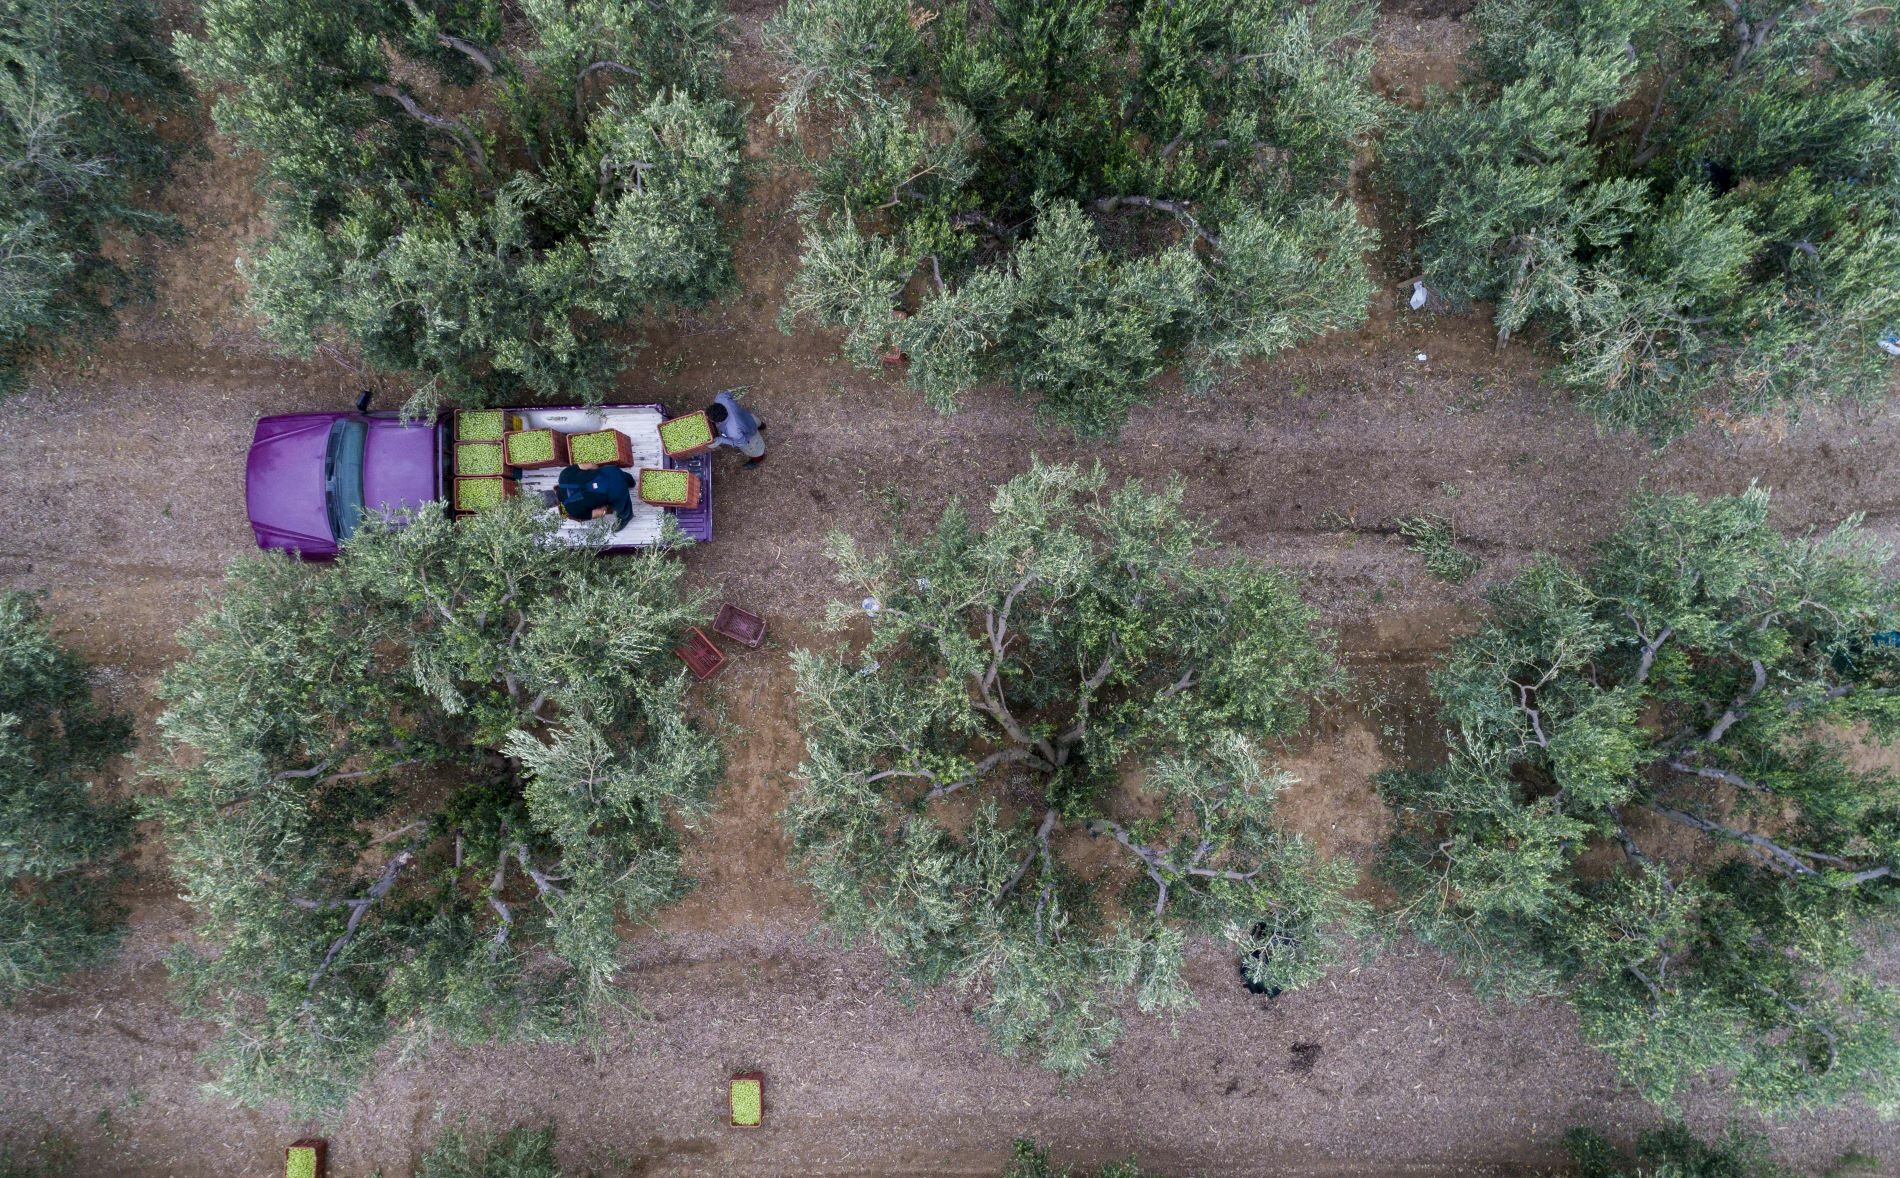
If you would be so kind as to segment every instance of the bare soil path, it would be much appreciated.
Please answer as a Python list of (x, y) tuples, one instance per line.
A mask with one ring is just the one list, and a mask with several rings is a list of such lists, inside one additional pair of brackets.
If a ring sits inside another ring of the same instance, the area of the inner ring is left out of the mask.
[[(620, 1027), (602, 1046), (442, 1050), (384, 1067), (331, 1130), (334, 1174), (404, 1173), (444, 1112), (493, 1127), (553, 1117), (573, 1159), (627, 1174), (975, 1175), (997, 1172), (1012, 1135), (1035, 1135), (1071, 1161), (1140, 1155), (1155, 1168), (1216, 1174), (1524, 1174), (1568, 1125), (1631, 1130), (1654, 1120), (1581, 1042), (1561, 1005), (1486, 1009), (1433, 958), (1401, 945), (1308, 991), (1270, 1002), (1244, 994), (1223, 957), (1205, 946), (1192, 965), (1203, 1006), (1169, 1023), (1134, 1015), (1111, 1067), (1066, 1090), (1036, 1068), (995, 1056), (953, 992), (899, 1002), (875, 953), (846, 951), (815, 935), (812, 901), (789, 875), (775, 821), (799, 757), (785, 652), (829, 639), (815, 625), (833, 590), (819, 544), (832, 527), (869, 539), (1047, 459), (1099, 461), (1118, 477), (1188, 479), (1188, 504), (1213, 518), (1222, 543), (1304, 571), (1360, 680), (1354, 702), (1287, 755), (1302, 784), (1288, 797), (1290, 819), (1335, 851), (1364, 858), (1386, 827), (1370, 777), (1430, 741), (1421, 700), (1423, 668), (1470, 620), (1479, 589), (1541, 548), (1574, 554), (1613, 526), (1619, 505), (1637, 488), (1725, 494), (1758, 480), (1776, 489), (1780, 523), (1802, 529), (1863, 511), (1883, 535), (1900, 535), (1900, 410), (1820, 413), (1803, 422), (1728, 435), (1711, 424), (1659, 455), (1629, 437), (1599, 437), (1586, 419), (1535, 384), (1537, 358), (1527, 346), (1496, 353), (1482, 320), (1414, 318), (1388, 289), (1366, 329), (1260, 366), (1207, 400), (1174, 395), (1138, 412), (1120, 443), (1083, 445), (1038, 431), (1029, 410), (999, 390), (972, 397), (961, 415), (940, 417), (894, 383), (832, 362), (830, 340), (780, 335), (771, 323), (797, 244), (784, 182), (763, 166), (738, 263), (745, 287), (724, 304), (648, 330), (652, 345), (621, 383), (625, 397), (686, 404), (735, 384), (770, 425), (771, 459), (756, 471), (720, 464), (715, 543), (686, 555), (695, 578), (768, 616), (774, 638), (724, 672), (718, 687), (735, 721), (717, 812), (691, 846), (703, 889), (636, 942), (625, 979), (652, 1018)], [(231, 263), (263, 223), (245, 163), (219, 157), (190, 162), (170, 194), (196, 235), (158, 255), (164, 311), (130, 318), (120, 338), (46, 372), (27, 395), (0, 404), (0, 584), (47, 588), (60, 630), (101, 664), (101, 687), (151, 726), (153, 682), (178, 651), (173, 637), (251, 540), (242, 509), (243, 450), (258, 415), (348, 404), (362, 383), (342, 356), (300, 363), (273, 358), (241, 316)], [(202, 1099), (204, 1028), (179, 1019), (165, 1000), (163, 954), (189, 935), (189, 912), (149, 861), (124, 954), (114, 965), (0, 1015), (0, 1140), (64, 1137), (87, 1175), (259, 1175), (307, 1125)], [(1455, 19), (1418, 12), (1385, 18), (1381, 82), (1403, 97), (1451, 78), (1441, 46), (1457, 41)], [(1900, 1160), (1900, 1129), (1852, 1109), (1772, 1127), (1787, 1158), (1816, 1166), (1853, 1147)], [(1450, 517), (1487, 563), (1478, 583), (1454, 592), (1432, 581), (1392, 533), (1397, 518), (1424, 510)], [(721, 1076), (751, 1066), (769, 1072), (767, 1132), (741, 1135), (720, 1126)], [(1728, 1114), (1719, 1090), (1690, 1101), (1692, 1121), (1713, 1131)]]

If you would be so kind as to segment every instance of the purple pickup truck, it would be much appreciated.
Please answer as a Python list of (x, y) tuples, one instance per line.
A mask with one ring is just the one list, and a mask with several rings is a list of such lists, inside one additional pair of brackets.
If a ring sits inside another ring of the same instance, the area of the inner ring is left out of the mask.
[[(413, 509), (433, 504), (444, 511), (453, 475), (452, 418), (446, 412), (433, 422), (403, 422), (396, 412), (369, 412), (367, 393), (352, 412), (320, 412), (267, 417), (257, 423), (246, 467), (246, 507), (258, 545), (318, 559), (333, 557), (367, 512)], [(635, 465), (689, 470), (699, 475), (703, 486), (699, 505), (686, 511), (635, 502), (635, 516), (606, 544), (606, 551), (632, 551), (658, 541), (666, 514), (672, 514), (689, 539), (711, 540), (712, 478), (710, 452), (680, 461), (664, 455), (657, 428), (666, 415), (662, 405), (625, 405), (508, 408), (507, 412), (521, 417), (525, 428), (553, 428), (572, 433), (613, 427), (630, 437)], [(518, 494), (529, 495), (552, 490), (558, 470), (519, 471)], [(558, 535), (577, 543), (584, 541), (588, 528), (563, 518)]]

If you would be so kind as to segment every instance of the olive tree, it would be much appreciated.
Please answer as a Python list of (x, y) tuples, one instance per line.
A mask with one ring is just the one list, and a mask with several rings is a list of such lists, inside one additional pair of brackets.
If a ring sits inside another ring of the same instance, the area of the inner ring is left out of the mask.
[(205, 85), (218, 87), (214, 114), (223, 133), (263, 155), (279, 227), (249, 267), (255, 304), (272, 339), (302, 355), (331, 338), (344, 339), (377, 369), (427, 378), (418, 408), (434, 395), (471, 405), (535, 396), (603, 396), (629, 343), (619, 323), (654, 308), (702, 302), (727, 287), (731, 248), (718, 218), (738, 184), (740, 114), (722, 92), (723, 18), (713, 0), (524, 0), (508, 23), (499, 0), (206, 0), (202, 35), (178, 40), (183, 61)]
[(35, 597), (19, 591), (0, 591), (0, 884), (0, 1001), (8, 1001), (30, 989), (52, 984), (73, 969), (98, 962), (117, 943), (123, 914), (110, 889), (120, 857), (133, 841), (129, 807), (101, 797), (92, 778), (108, 760), (132, 747), (130, 722), (95, 705), (86, 663), (49, 634)]
[(766, 29), (785, 72), (786, 92), (772, 119), (798, 142), (812, 184), (798, 199), (806, 243), (780, 322), (844, 328), (844, 357), (870, 367), (892, 347), (909, 355), (908, 384), (946, 411), (974, 384), (1002, 380), (1035, 399), (1040, 416), (1084, 434), (1114, 434), (1163, 368), (1179, 363), (1197, 390), (1242, 362), (1363, 319), (1370, 291), (1362, 256), (1374, 240), (1344, 196), (1349, 161), (1380, 115), (1369, 86), (1371, 10), (1351, 0), (1194, 0), (1162, 5), (1100, 0), (1053, 6), (1032, 0), (914, 5), (904, 0), (791, 0)]
[(138, 274), (106, 252), (107, 242), (176, 230), (174, 221), (150, 208), (150, 189), (167, 175), (171, 153), (134, 111), (134, 103), (151, 117), (179, 111), (187, 90), (157, 29), (156, 9), (148, 0), (0, 0), (0, 394), (18, 386), (32, 357), (61, 342), (111, 329), (115, 309), (144, 288)]
[(223, 1032), (212, 1052), (224, 1094), (249, 1104), (281, 1096), (303, 1111), (334, 1110), (351, 1094), (378, 1048), (394, 1038), (411, 1051), (440, 1035), (456, 1041), (560, 1037), (586, 1028), (614, 1003), (621, 919), (639, 920), (682, 893), (676, 826), (703, 812), (721, 763), (717, 745), (688, 721), (682, 672), (669, 650), (679, 629), (700, 617), (702, 601), (680, 590), (681, 565), (659, 553), (602, 562), (592, 550), (553, 541), (551, 521), (518, 504), (456, 522), (430, 511), (397, 528), (378, 516), (348, 541), (334, 567), (317, 568), (271, 553), (236, 562), (217, 605), (183, 633), (188, 656), (163, 679), (160, 727), (173, 754), (155, 810), (163, 819), (174, 872), (198, 914), (203, 951), (181, 950), (173, 964), (188, 1014), (214, 1020)]
[(1561, 354), (1552, 376), (1609, 425), (1671, 439), (1707, 411), (1756, 411), (1816, 401), (1878, 398), (1890, 390), (1896, 367), (1878, 342), (1900, 325), (1900, 46), (1892, 8), (1864, 0), (1828, 5), (1757, 0), (1708, 5), (1681, 0), (1480, 0), (1471, 81), (1456, 97), (1437, 96), (1386, 142), (1387, 173), (1409, 204), (1421, 269), (1430, 287), (1455, 301), (1493, 300), (1500, 342), (1530, 326), (1542, 332)]
[(950, 980), (984, 991), (976, 1013), (1006, 1053), (1026, 1053), (1065, 1075), (1087, 1068), (1119, 1034), (1112, 1001), (1131, 994), (1143, 1011), (1178, 1009), (1193, 1001), (1182, 968), (1190, 937), (1216, 937), (1242, 957), (1250, 981), (1289, 989), (1315, 980), (1336, 956), (1336, 931), (1357, 921), (1350, 866), (1324, 859), (1273, 816), (1289, 777), (1262, 764), (1274, 744), (1300, 731), (1312, 700), (1340, 684), (1331, 646), (1289, 576), (1245, 558), (1214, 559), (1206, 526), (1183, 515), (1179, 486), (1155, 495), (1132, 483), (1110, 491), (1102, 472), (1040, 464), (995, 490), (984, 531), (953, 505), (931, 534), (869, 554), (841, 535), (829, 542), (841, 580), (861, 602), (833, 612), (869, 614), (858, 651), (794, 654), (799, 717), (806, 744), (802, 786), (785, 812), (796, 862), (821, 896), (828, 924), (848, 940), (871, 939), (918, 986)]
[(1456, 646), (1434, 678), (1448, 750), (1441, 765), (1386, 777), (1382, 787), (1402, 819), (1389, 866), (1411, 928), (1494, 991), (1563, 994), (1579, 1012), (1583, 1032), (1647, 1098), (1665, 1103), (1698, 1076), (1727, 1075), (1741, 1098), (1767, 1110), (1795, 1110), (1859, 1097), (1885, 1113), (1900, 1108), (1900, 995), (1864, 957), (1869, 933), (1890, 924), (1900, 858), (1900, 781), (1853, 745), (1890, 740), (1900, 719), (1897, 589), (1881, 570), (1892, 553), (1851, 521), (1829, 532), (1786, 538), (1769, 523), (1769, 493), (1754, 488), (1734, 498), (1639, 497), (1625, 525), (1580, 570), (1546, 557), (1492, 592), (1484, 626)]

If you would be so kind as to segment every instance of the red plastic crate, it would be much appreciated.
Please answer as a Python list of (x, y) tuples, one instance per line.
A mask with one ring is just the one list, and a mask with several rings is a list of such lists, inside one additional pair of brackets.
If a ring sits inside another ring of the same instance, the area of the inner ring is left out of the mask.
[(726, 657), (704, 632), (697, 627), (692, 627), (685, 645), (675, 649), (674, 653), (684, 661), (696, 679), (705, 680), (718, 671), (726, 661)]
[(722, 605), (711, 627), (717, 633), (752, 648), (757, 648), (761, 643), (766, 631), (766, 625), (761, 617), (735, 605), (728, 603)]

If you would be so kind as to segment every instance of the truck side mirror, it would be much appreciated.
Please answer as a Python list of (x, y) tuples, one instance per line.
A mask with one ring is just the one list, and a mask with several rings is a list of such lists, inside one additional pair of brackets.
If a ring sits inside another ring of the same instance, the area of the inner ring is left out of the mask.
[(371, 390), (365, 389), (360, 392), (356, 402), (356, 411), (360, 414), (368, 414), (373, 394)]

